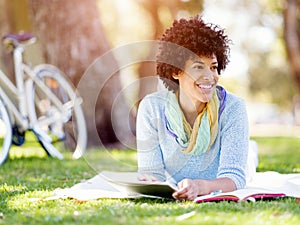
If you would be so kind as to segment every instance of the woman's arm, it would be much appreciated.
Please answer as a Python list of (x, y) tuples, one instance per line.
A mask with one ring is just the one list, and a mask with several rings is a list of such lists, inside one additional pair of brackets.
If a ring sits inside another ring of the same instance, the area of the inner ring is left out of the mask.
[(165, 180), (164, 167), (162, 153), (161, 154), (159, 139), (160, 139), (159, 134), (158, 128), (160, 123), (162, 123), (160, 116), (160, 110), (161, 98), (150, 96), (152, 97), (147, 97), (140, 103), (137, 116), (136, 129), (137, 150), (138, 162), (138, 172), (144, 174), (148, 174), (153, 176), (157, 178), (158, 180), (163, 181)]
[(221, 123), (221, 127), (220, 158), (217, 176), (217, 178), (229, 178), (235, 183), (236, 189), (244, 188), (246, 183), (246, 175), (245, 171), (246, 169), (248, 152), (249, 144), (249, 139), (248, 118), (245, 103), (242, 99), (236, 99), (232, 98), (228, 100), (226, 107), (220, 119)]
[(174, 192), (173, 197), (178, 200), (193, 200), (198, 196), (210, 194), (212, 192), (217, 190), (221, 190), (223, 192), (227, 192), (231, 191), (236, 190), (236, 187), (234, 182), (229, 178), (218, 178), (214, 180), (198, 180), (184, 179), (180, 182), (177, 184), (179, 190), (176, 192)]
[(227, 192), (236, 190), (245, 186), (245, 169), (247, 161), (248, 145), (249, 141), (248, 132), (248, 121), (246, 109), (243, 100), (237, 100), (233, 101), (229, 101), (226, 110), (224, 110), (220, 123), (221, 128), (220, 131), (221, 138), (220, 147), (220, 158), (217, 178), (213, 180), (198, 180), (184, 179), (180, 182), (178, 184), (179, 191), (174, 193), (173, 197), (180, 200), (187, 199), (192, 200), (197, 196), (209, 194), (214, 191), (219, 190), (223, 192)]

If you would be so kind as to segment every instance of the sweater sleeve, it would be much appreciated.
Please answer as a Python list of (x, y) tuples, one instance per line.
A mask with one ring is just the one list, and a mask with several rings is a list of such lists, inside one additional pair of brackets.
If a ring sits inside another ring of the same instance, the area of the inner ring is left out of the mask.
[(248, 119), (245, 104), (241, 98), (227, 105), (221, 117), (221, 131), (220, 162), (217, 177), (227, 177), (231, 179), (235, 184), (237, 189), (244, 188), (245, 184), (246, 184), (245, 171), (247, 160), (249, 138), (248, 123)]
[(161, 181), (165, 181), (164, 166), (162, 154), (159, 143), (159, 126), (162, 122), (160, 118), (159, 100), (154, 102), (153, 99), (145, 97), (141, 102), (139, 106), (137, 117), (136, 126), (137, 154), (138, 162), (138, 170), (140, 173), (149, 174), (154, 176)]

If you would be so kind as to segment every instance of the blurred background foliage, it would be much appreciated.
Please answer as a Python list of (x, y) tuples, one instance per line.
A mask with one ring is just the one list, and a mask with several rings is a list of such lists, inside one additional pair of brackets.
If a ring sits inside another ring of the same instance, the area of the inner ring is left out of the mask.
[[(90, 0), (86, 1), (74, 0), (57, 1), (53, 0), (0, 0), (0, 34), (3, 35), (10, 32), (15, 33), (24, 30), (34, 32), (38, 37), (39, 43), (29, 51), (32, 63), (38, 63), (43, 61), (57, 65), (67, 74), (76, 85), (85, 71), (95, 59), (111, 49), (134, 42), (146, 40), (156, 40), (171, 23), (175, 18), (188, 17), (197, 13), (202, 14), (205, 20), (219, 24), (224, 28), (233, 42), (231, 54), (231, 62), (221, 79), (221, 83), (229, 90), (242, 96), (249, 102), (253, 103), (257, 102), (275, 105), (279, 111), (293, 115), (292, 123), (300, 123), (296, 118), (295, 113), (299, 112), (300, 72), (298, 54), (300, 54), (299, 39), (300, 23), (299, 0), (175, 0), (171, 1), (165, 0)], [(154, 64), (140, 63), (120, 71), (117, 78), (113, 83), (116, 93), (134, 80), (142, 77), (146, 77), (150, 74), (155, 75)], [(107, 133), (102, 138), (106, 144), (105, 137), (111, 137), (107, 142), (115, 142), (117, 138), (112, 138), (113, 129), (110, 123), (111, 104), (114, 100), (114, 95), (109, 92), (108, 97), (104, 97), (100, 102), (111, 102), (105, 106), (101, 105), (108, 113), (98, 112), (96, 121), (99, 134), (104, 127)], [(156, 89), (157, 83), (148, 81), (144, 83), (140, 83), (137, 89), (128, 94), (131, 102), (130, 109), (146, 94)], [(2, 54), (1, 61), (1, 69), (12, 72), (10, 56), (0, 48)], [(58, 54), (50, 46), (60, 45), (58, 50), (67, 52), (73, 50), (65, 46), (76, 46), (79, 50), (78, 55)], [(297, 34), (290, 45), (288, 34)], [(87, 13), (96, 7), (99, 14)], [(87, 26), (98, 25), (92, 28), (86, 34)], [(86, 46), (78, 46), (79, 42), (86, 43)], [(72, 36), (72, 29), (79, 29)], [(64, 24), (73, 24), (62, 28)], [(92, 55), (90, 49), (96, 49)], [(136, 113), (133, 111), (133, 122)], [(293, 18), (296, 26), (292, 25)], [(295, 16), (291, 17), (295, 11)], [(92, 140), (91, 145), (95, 144)]]

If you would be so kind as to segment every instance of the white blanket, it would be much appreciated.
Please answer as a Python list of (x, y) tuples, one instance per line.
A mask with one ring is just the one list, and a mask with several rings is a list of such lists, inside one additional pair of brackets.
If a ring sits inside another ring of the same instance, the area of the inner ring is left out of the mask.
[(256, 172), (252, 180), (247, 183), (246, 187), (249, 188), (263, 188), (271, 190), (277, 192), (281, 192), (286, 194), (286, 196), (300, 198), (300, 173), (288, 174), (283, 174), (273, 171), (269, 171), (267, 172)]
[[(140, 196), (129, 196), (112, 185), (99, 175), (97, 175), (92, 178), (86, 181), (77, 184), (69, 188), (62, 189), (58, 189), (54, 190), (53, 196), (46, 199), (71, 198), (84, 201), (97, 199), (104, 198), (129, 198), (142, 197)], [(300, 198), (300, 174), (281, 174), (277, 172), (271, 171), (266, 172), (256, 172), (252, 180), (247, 183), (246, 188), (262, 188), (277, 192), (283, 193), (287, 196), (293, 197)]]

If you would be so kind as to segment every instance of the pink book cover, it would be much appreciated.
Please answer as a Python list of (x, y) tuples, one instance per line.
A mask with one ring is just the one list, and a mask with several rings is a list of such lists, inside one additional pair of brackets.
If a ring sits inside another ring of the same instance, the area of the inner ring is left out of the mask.
[(203, 202), (207, 202), (230, 201), (237, 201), (235, 202), (242, 201), (250, 201), (254, 202), (258, 200), (276, 199), (277, 198), (287, 196), (283, 193), (279, 193), (268, 190), (262, 189), (241, 189), (236, 191), (214, 194), (214, 193), (207, 195), (198, 197), (193, 201), (199, 203)]

